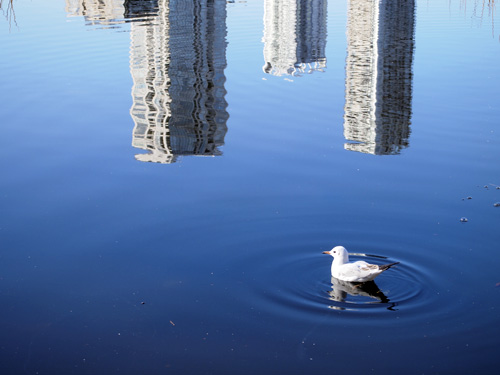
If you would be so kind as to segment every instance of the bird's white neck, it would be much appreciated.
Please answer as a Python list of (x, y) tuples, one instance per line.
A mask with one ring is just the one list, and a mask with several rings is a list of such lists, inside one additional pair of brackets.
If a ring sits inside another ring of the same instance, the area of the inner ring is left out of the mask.
[(341, 265), (349, 262), (349, 256), (346, 254), (342, 254), (342, 253), (335, 256), (332, 263), (332, 266), (339, 266)]
[(338, 272), (338, 271), (342, 265), (348, 262), (348, 255), (344, 256), (341, 254), (337, 254), (339, 255), (335, 256), (332, 262), (331, 267), (331, 275), (334, 277), (339, 277)]

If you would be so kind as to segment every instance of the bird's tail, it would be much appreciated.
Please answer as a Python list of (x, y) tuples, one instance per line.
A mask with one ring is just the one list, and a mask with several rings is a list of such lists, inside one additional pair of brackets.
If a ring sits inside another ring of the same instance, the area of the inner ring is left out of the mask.
[(401, 262), (396, 262), (392, 263), (383, 265), (380, 265), (379, 268), (381, 271), (384, 271), (395, 265), (399, 264)]

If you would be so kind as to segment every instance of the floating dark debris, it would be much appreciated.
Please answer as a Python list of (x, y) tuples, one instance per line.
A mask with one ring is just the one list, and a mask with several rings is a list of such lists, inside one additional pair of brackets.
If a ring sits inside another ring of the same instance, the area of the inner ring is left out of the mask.
[(466, 217), (462, 217), (460, 220), (460, 222), (468, 222), (468, 219)]

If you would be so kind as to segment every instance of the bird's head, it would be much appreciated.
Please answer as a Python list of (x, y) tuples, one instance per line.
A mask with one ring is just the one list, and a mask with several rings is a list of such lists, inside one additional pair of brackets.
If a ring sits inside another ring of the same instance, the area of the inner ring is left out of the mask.
[(338, 258), (347, 260), (348, 256), (348, 253), (346, 249), (342, 246), (337, 246), (332, 249), (333, 250), (328, 251), (324, 251), (323, 254), (328, 254), (335, 258)]

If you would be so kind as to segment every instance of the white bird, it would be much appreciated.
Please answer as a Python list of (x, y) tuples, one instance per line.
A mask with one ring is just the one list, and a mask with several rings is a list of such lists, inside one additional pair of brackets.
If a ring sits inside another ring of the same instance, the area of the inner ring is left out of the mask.
[(349, 264), (349, 256), (347, 250), (342, 246), (335, 246), (332, 250), (323, 252), (323, 254), (328, 254), (334, 257), (331, 267), (331, 276), (337, 279), (354, 283), (362, 283), (374, 280), (379, 275), (384, 271), (399, 263), (398, 262), (382, 265), (369, 264), (369, 263), (362, 261), (357, 261)]

